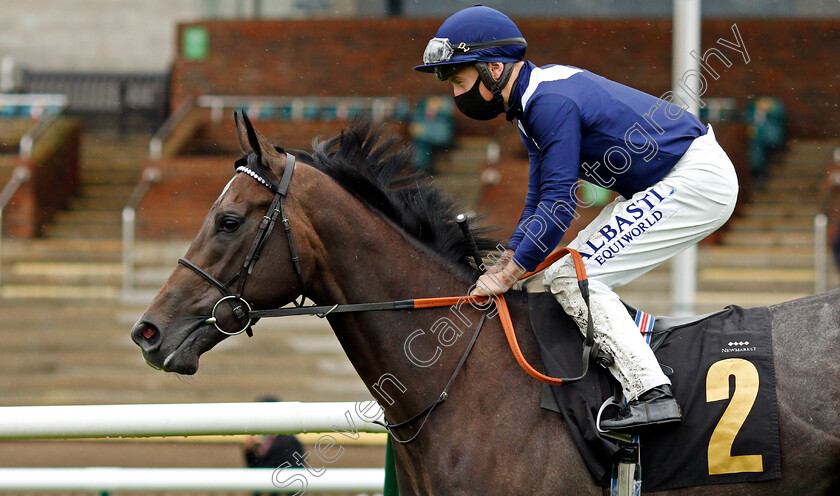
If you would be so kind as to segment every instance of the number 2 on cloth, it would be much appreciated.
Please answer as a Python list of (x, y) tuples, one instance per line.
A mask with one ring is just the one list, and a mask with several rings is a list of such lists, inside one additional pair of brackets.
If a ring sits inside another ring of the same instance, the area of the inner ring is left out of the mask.
[(706, 403), (729, 399), (729, 377), (734, 376), (735, 386), (732, 398), (711, 436), (708, 447), (708, 467), (710, 475), (715, 475), (748, 472), (763, 472), (763, 455), (731, 455), (731, 449), (737, 435), (748, 415), (757, 397), (759, 386), (759, 376), (756, 367), (748, 360), (737, 358), (719, 360), (709, 368), (706, 379)]

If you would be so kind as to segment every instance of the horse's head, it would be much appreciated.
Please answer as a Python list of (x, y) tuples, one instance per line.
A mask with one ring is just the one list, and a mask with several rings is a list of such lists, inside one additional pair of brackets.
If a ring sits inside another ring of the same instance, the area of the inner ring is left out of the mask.
[[(240, 145), (246, 156), (236, 162), (238, 172), (225, 188), (208, 213), (200, 230), (186, 254), (132, 330), (132, 338), (141, 348), (147, 363), (153, 367), (190, 375), (197, 371), (199, 356), (230, 335), (247, 330), (250, 334), (249, 306), (281, 306), (305, 292), (304, 280), (296, 264), (292, 262), (293, 240), (284, 233), (283, 219), (288, 217), (295, 226), (294, 237), (300, 247), (309, 230), (300, 208), (292, 195), (286, 195), (294, 169), (294, 158), (271, 145), (243, 114), (244, 123), (235, 116)], [(273, 267), (269, 270), (253, 270), (255, 266)], [(270, 236), (275, 242), (266, 242)]]

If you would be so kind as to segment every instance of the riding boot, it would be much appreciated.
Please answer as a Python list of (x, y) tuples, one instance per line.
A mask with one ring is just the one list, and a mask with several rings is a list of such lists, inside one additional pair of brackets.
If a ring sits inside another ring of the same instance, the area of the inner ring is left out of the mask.
[(653, 425), (681, 422), (682, 417), (679, 405), (674, 397), (670, 386), (666, 384), (652, 388), (624, 406), (615, 418), (602, 420), (600, 425), (601, 429), (617, 431), (626, 430)]

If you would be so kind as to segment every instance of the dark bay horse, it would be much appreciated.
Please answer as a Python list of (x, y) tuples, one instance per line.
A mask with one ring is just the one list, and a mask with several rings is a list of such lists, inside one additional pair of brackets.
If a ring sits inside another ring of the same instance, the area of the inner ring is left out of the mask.
[[(259, 259), (239, 294), (256, 308), (277, 308), (304, 293), (317, 304), (326, 305), (464, 295), (479, 274), (469, 263), (470, 249), (452, 220), (456, 213), (453, 203), (426, 181), (404, 173), (411, 153), (365, 122), (357, 121), (335, 138), (315, 144), (312, 153), (298, 154), (283, 208), (291, 226), (289, 243), (280, 226), (268, 235)], [(526, 375), (512, 357), (498, 319), (489, 319), (451, 388), (448, 400), (432, 412), (424, 429), (413, 443), (394, 445), (401, 495), (603, 494), (594, 483), (559, 415), (539, 408), (542, 385)], [(674, 494), (758, 495), (823, 494), (837, 488), (840, 444), (840, 291), (771, 306), (780, 421), (783, 478), (768, 482), (709, 486), (670, 491)], [(333, 314), (326, 316), (354, 367), (392, 422), (407, 419), (437, 398), (465, 351), (481, 312), (465, 304), (458, 317), (450, 308)], [(239, 330), (241, 323), (225, 304), (219, 312), (212, 310), (221, 295), (218, 285), (179, 264), (131, 332), (150, 366), (183, 375), (197, 372), (200, 356), (227, 337), (207, 319), (213, 313), (222, 329)], [(185, 258), (235, 293), (243, 281), (235, 276), (254, 245), (263, 217), (277, 195), (245, 173), (235, 175), (212, 207)], [(237, 125), (244, 157), (236, 163), (275, 185), (282, 183), (291, 157), (265, 140), (247, 121)], [(529, 327), (525, 297), (514, 292), (507, 297), (524, 356), (539, 368), (541, 359)], [(419, 421), (397, 430), (403, 438), (414, 434), (419, 426)], [(480, 235), (476, 239), (481, 250), (491, 250), (496, 243)], [(300, 278), (291, 260), (290, 243), (299, 256)], [(407, 349), (407, 338), (422, 329)]]

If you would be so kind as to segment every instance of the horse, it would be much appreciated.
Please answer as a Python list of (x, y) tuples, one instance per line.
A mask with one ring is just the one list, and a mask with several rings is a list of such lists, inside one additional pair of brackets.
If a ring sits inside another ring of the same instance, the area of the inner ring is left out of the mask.
[[(480, 272), (471, 261), (474, 251), (453, 221), (458, 207), (429, 180), (411, 173), (410, 149), (369, 121), (355, 120), (335, 138), (313, 142), (312, 151), (293, 155), (272, 144), (246, 120), (235, 122), (243, 156), (235, 162), (239, 171), (218, 196), (186, 254), (130, 332), (150, 367), (180, 374), (195, 374), (200, 356), (230, 335), (251, 328), (241, 300), (259, 309), (279, 308), (303, 295), (328, 309), (335, 305), (467, 294)], [(400, 495), (604, 494), (585, 467), (559, 414), (540, 408), (542, 385), (524, 373), (512, 356), (498, 319), (480, 317), (488, 310), (468, 304), (457, 309), (443, 308), (340, 313), (322, 312), (361, 379), (382, 405), (387, 419), (399, 423), (433, 405), (449, 379), (448, 399), (419, 420), (392, 430), (403, 438), (417, 436), (411, 443), (393, 445)], [(840, 291), (770, 306), (777, 378), (782, 477), (772, 481), (684, 488), (655, 494), (775, 495), (828, 493), (838, 487), (840, 440), (840, 352)], [(539, 369), (542, 362), (529, 322), (526, 300), (522, 292), (510, 291), (506, 298), (523, 355)], [(484, 255), (498, 245), (483, 230), (475, 229), (475, 245)], [(282, 217), (287, 236), (272, 229), (271, 217)], [(480, 320), (485, 328), (473, 345), (470, 341)], [(277, 184), (286, 186), (278, 208)], [(221, 305), (220, 291), (232, 304)]]

